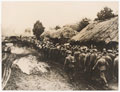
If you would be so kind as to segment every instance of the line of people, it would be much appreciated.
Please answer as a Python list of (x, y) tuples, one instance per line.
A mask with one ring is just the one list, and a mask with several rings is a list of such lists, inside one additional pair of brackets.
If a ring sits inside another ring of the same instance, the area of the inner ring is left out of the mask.
[(75, 72), (79, 73), (82, 72), (85, 74), (86, 79), (91, 80), (98, 80), (103, 85), (107, 87), (108, 87), (108, 81), (114, 78), (118, 79), (118, 52), (116, 51), (103, 49), (103, 51), (102, 52), (97, 50), (97, 49), (80, 49), (79, 45), (78, 48), (74, 47), (68, 46), (68, 48), (65, 46), (55, 46), (55, 48), (52, 44), (52, 46), (45, 45), (47, 46), (42, 46), (42, 50), (43, 54), (42, 54), (44, 58), (49, 60), (53, 60), (60, 63), (64, 64), (64, 69), (70, 74), (71, 78), (72, 79), (76, 77)]
[(111, 50), (106, 51), (105, 49), (101, 52), (97, 51), (97, 49), (80, 50), (76, 49), (76, 51), (75, 51), (73, 56), (71, 51), (68, 51), (67, 57), (65, 59), (64, 67), (65, 67), (67, 71), (71, 73), (73, 75), (72, 78), (74, 78), (74, 72), (77, 72), (78, 73), (82, 71), (85, 75), (85, 78), (88, 80), (97, 80), (98, 78), (99, 83), (100, 83), (105, 86), (108, 87), (108, 81), (114, 78), (118, 79), (118, 53), (116, 52), (112, 53), (114, 52)]
[(64, 69), (69, 73), (71, 77), (70, 77), (71, 79), (75, 78), (76, 74), (75, 76), (76, 71), (78, 75), (82, 72), (85, 74), (85, 78), (88, 80), (95, 80), (102, 84), (103, 85), (107, 87), (108, 87), (108, 84), (109, 80), (114, 79), (118, 80), (118, 51), (116, 50), (106, 50), (104, 47), (103, 51), (98, 51), (98, 50), (94, 48), (90, 49), (85, 46), (81, 47), (82, 46), (77, 46), (65, 45), (53, 44), (49, 42), (45, 42), (45, 43), (38, 44), (38, 43), (36, 44), (38, 49), (43, 54), (41, 54), (43, 58), (42, 59), (54, 61), (59, 63), (63, 64)]
[[(108, 87), (108, 84), (109, 80), (116, 78), (117, 81), (118, 79), (118, 50), (106, 50), (104, 47), (103, 51), (98, 51), (95, 47), (93, 48), (89, 48), (85, 46), (75, 45), (73, 46), (69, 44), (65, 45), (67, 44), (62, 45), (58, 44), (53, 44), (53, 43), (48, 41), (44, 42), (33, 39), (27, 40), (29, 39), (22, 39), (22, 41), (26, 41), (32, 43), (31, 45), (29, 44), (27, 45), (31, 47), (31, 46), (37, 50), (41, 53), (41, 59), (47, 61), (54, 61), (63, 64), (63, 67), (68, 74), (70, 75), (70, 79), (73, 80), (77, 75), (81, 74), (81, 73), (85, 75), (85, 79), (90, 80), (95, 80), (102, 84), (103, 85), (107, 87)], [(27, 44), (26, 42), (25, 45)]]

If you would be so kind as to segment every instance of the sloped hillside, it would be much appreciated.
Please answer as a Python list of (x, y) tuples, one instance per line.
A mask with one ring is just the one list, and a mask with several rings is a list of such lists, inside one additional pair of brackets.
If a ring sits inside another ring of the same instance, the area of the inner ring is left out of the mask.
[(101, 22), (95, 22), (90, 24), (81, 31), (76, 35), (71, 38), (71, 40), (83, 42), (88, 41), (105, 41), (107, 43), (111, 42), (109, 41), (114, 41), (118, 42), (118, 17), (114, 17), (116, 18), (112, 18), (112, 19)]

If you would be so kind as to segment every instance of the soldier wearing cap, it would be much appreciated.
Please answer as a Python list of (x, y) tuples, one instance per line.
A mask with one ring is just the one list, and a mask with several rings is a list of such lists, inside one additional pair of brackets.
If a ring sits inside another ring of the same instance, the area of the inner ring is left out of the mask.
[(84, 63), (85, 65), (85, 53), (84, 49), (81, 49), (80, 51), (81, 53), (79, 55), (79, 68), (82, 72), (83, 71), (85, 67)]
[(104, 52), (102, 55), (102, 59), (103, 57), (107, 63), (108, 61), (109, 66), (107, 66), (106, 72), (106, 76), (108, 80), (112, 79), (113, 75), (112, 72), (113, 74), (113, 67), (112, 69), (113, 65), (112, 58), (106, 53), (108, 52)]
[(75, 73), (74, 74), (75, 64), (74, 58), (71, 54), (73, 53), (71, 51), (67, 51), (67, 55), (66, 59), (65, 57), (64, 68), (69, 75), (69, 76), (72, 81), (74, 76), (75, 77), (74, 75)]
[(87, 79), (91, 78), (90, 77), (90, 56), (91, 54), (89, 49), (88, 48), (85, 58), (85, 66), (84, 71)]
[(107, 50), (107, 53), (112, 59), (113, 62), (115, 58), (115, 55), (112, 50), (108, 49), (110, 50)]
[(57, 47), (57, 61), (60, 62), (61, 62), (60, 57), (61, 59), (61, 55), (59, 54), (61, 54), (60, 51), (61, 53), (60, 46), (59, 44)]
[(69, 58), (71, 58), (71, 54), (72, 52), (68, 50), (66, 51), (67, 55), (64, 62), (64, 69), (68, 70), (68, 66), (70, 61)]
[[(65, 61), (66, 55), (66, 51), (67, 49), (66, 48), (62, 46), (61, 51), (61, 58), (62, 56), (61, 60), (62, 62), (61, 63)], [(72, 52), (71, 51), (71, 53), (72, 53)]]
[(76, 48), (74, 52), (75, 64), (76, 72), (80, 71), (79, 70), (79, 59), (80, 51)]
[(115, 59), (114, 58), (113, 68), (114, 78), (116, 78), (118, 82), (118, 59), (119, 61), (118, 52), (117, 55)]
[(54, 60), (58, 62), (58, 50), (55, 46), (54, 49), (54, 56), (55, 54)]
[[(108, 62), (107, 63), (105, 59), (101, 57), (101, 58), (97, 60), (96, 64), (94, 65), (92, 69), (94, 70), (95, 69), (99, 70), (98, 71), (98, 75), (101, 80), (100, 82), (102, 82), (104, 86), (108, 87), (108, 82), (107, 82), (105, 74), (107, 66), (109, 65)], [(97, 73), (96, 72), (96, 74), (97, 74)]]
[(96, 49), (92, 49), (91, 51), (89, 63), (88, 66), (89, 64), (89, 70), (92, 77), (92, 69), (95, 64), (96, 64), (97, 56), (97, 50)]
[(114, 52), (113, 54), (113, 50), (109, 49), (107, 51), (107, 56), (109, 56), (110, 57), (112, 61), (110, 63), (110, 68), (109, 72), (111, 70), (110, 74), (112, 78), (113, 76), (112, 77), (113, 73), (113, 66), (114, 60), (116, 56)]

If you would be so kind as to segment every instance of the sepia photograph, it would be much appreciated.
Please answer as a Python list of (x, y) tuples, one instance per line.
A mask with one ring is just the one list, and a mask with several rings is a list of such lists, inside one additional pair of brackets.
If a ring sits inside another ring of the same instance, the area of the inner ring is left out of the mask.
[(107, 90), (112, 91), (118, 91), (119, 87), (119, 65), (118, 61), (119, 57), (118, 52), (119, 54), (119, 23), (119, 1), (115, 0), (111, 1), (77, 1), (25, 1), (2, 1), (1, 4), (1, 58), (1, 90), (6, 91), (42, 91), (82, 91), (80, 90), (88, 91), (92, 90), (93, 91)]

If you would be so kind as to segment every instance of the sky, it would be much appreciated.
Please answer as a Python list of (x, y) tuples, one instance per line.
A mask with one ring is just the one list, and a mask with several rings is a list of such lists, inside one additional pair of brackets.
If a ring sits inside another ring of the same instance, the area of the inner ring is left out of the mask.
[(28, 2), (23, 1), (21, 2), (9, 2), (6, 1), (2, 2), (2, 34), (5, 35), (17, 35), (24, 34), (24, 30), (27, 29), (31, 29), (32, 31), (34, 23), (38, 20), (42, 22), (42, 23), (45, 28), (45, 30), (47, 30), (51, 27), (55, 27), (57, 25), (63, 26), (63, 25), (75, 23), (79, 22), (82, 18), (86, 17), (92, 19), (92, 20), (97, 17), (96, 16), (97, 12), (98, 12), (106, 6), (110, 8), (116, 13), (118, 12), (118, 3), (117, 1), (105, 2), (101, 1), (103, 2), (98, 1), (100, 2), (90, 1), (91, 2), (85, 1), (87, 2), (79, 1), (63, 1), (59, 2), (51, 1), (46, 1), (32, 2), (34, 1)]

